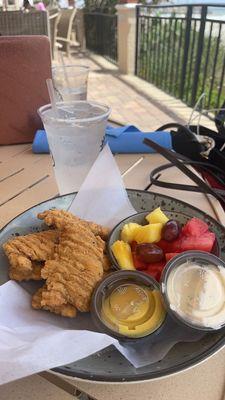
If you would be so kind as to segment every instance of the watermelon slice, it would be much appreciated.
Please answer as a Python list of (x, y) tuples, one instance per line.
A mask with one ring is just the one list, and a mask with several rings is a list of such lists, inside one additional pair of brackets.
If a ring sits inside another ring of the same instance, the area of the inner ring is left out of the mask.
[(160, 281), (161, 275), (164, 268), (166, 264), (166, 262), (162, 262), (164, 261), (161, 262), (148, 264), (148, 269), (144, 271), (146, 273), (154, 278), (158, 281)]
[(144, 262), (139, 260), (137, 256), (134, 252), (132, 252), (132, 256), (134, 265), (137, 270), (146, 270), (148, 268), (148, 264)]
[(171, 253), (177, 253), (181, 252), (181, 235), (179, 238), (171, 242), (167, 242), (167, 241), (163, 239), (158, 242), (157, 241), (157, 246), (159, 246), (164, 252), (164, 254)]
[(202, 251), (211, 252), (216, 238), (214, 233), (207, 231), (209, 232), (206, 232), (200, 236), (185, 236), (181, 237), (179, 247), (180, 251), (197, 250)]
[(207, 224), (203, 221), (197, 218), (192, 218), (185, 224), (182, 230), (182, 233), (186, 236), (199, 236), (209, 231), (209, 228)]
[(173, 252), (175, 253), (166, 253), (165, 256), (167, 262), (171, 259), (178, 255), (180, 253), (177, 252)]
[(168, 242), (164, 240), (162, 240), (156, 244), (162, 248), (165, 254), (172, 253), (178, 253), (190, 250), (197, 250), (202, 251), (211, 252), (216, 238), (214, 233), (208, 231), (203, 234), (204, 235), (198, 236), (186, 236), (182, 234), (179, 238), (172, 242)]
[(216, 238), (214, 233), (210, 232), (207, 224), (203, 221), (197, 218), (192, 218), (186, 223), (182, 229), (180, 236), (175, 240), (171, 242), (167, 242), (166, 240), (162, 240), (157, 243), (158, 246), (162, 248), (165, 254), (172, 253), (178, 253), (190, 250), (197, 250), (202, 251), (211, 252)]

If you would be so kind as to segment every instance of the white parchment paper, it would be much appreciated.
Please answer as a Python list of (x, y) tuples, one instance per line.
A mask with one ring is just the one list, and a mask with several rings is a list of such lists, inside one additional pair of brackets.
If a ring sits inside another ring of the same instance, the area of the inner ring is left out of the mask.
[(137, 212), (136, 211), (131, 204), (128, 198), (123, 182), (119, 169), (108, 145), (106, 145), (100, 154), (81, 187), (70, 208), (70, 211), (78, 216), (112, 228), (123, 219)]
[[(152, 336), (144, 345), (140, 344), (125, 345), (104, 334), (96, 332), (89, 313), (79, 313), (77, 318), (73, 319), (64, 318), (44, 311), (33, 310), (31, 306), (31, 295), (16, 282), (10, 281), (0, 287), (0, 385), (47, 369), (74, 362), (98, 351), (112, 344), (137, 368), (157, 361), (163, 358), (175, 343), (182, 340), (193, 341), (200, 339), (200, 334), (183, 333), (183, 328), (175, 327), (171, 330), (167, 325), (164, 330), (165, 334), (161, 331), (160, 335)], [(107, 145), (97, 159), (69, 210), (83, 218), (97, 222), (106, 226), (112, 227), (121, 220), (135, 213), (134, 209), (128, 199), (119, 170)], [(26, 283), (23, 287), (28, 288)], [(73, 187), (71, 181), (71, 192)]]
[(31, 308), (31, 296), (21, 287), (16, 282), (10, 281), (0, 287), (0, 358), (1, 362), (0, 373), (0, 382), (1, 384), (33, 374), (38, 372), (75, 361), (85, 357), (113, 343), (115, 340), (106, 335), (83, 330), (72, 329), (72, 321), (60, 317), (43, 311), (36, 311)]

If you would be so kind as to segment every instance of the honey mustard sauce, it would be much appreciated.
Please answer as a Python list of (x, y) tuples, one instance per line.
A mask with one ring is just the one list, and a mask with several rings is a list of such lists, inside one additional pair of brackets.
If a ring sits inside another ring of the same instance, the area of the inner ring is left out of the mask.
[(122, 284), (116, 288), (103, 300), (102, 305), (101, 316), (104, 322), (113, 330), (127, 337), (132, 337), (134, 338), (143, 337), (155, 331), (161, 325), (165, 318), (166, 313), (162, 302), (161, 293), (157, 290), (152, 290), (146, 286), (143, 286), (135, 284)]

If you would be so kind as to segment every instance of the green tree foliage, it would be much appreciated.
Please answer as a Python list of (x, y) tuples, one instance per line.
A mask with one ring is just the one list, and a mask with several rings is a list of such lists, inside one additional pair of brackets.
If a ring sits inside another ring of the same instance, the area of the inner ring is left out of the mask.
[(118, 4), (118, 0), (85, 0), (85, 9), (89, 11), (96, 11), (100, 10), (104, 12), (109, 12), (114, 13), (116, 12), (115, 5)]
[[(139, 27), (138, 76), (154, 84), (168, 93), (182, 100), (192, 106), (204, 91), (206, 94), (206, 100), (205, 104), (208, 109), (217, 107), (221, 105), (225, 98), (225, 47), (224, 43), (225, 31), (225, 27), (221, 29), (220, 38), (219, 35), (219, 23), (213, 23), (213, 29), (210, 34), (211, 27), (210, 22), (206, 22), (205, 33), (202, 50), (202, 54), (198, 55), (200, 36), (199, 37), (200, 21), (192, 20), (190, 33), (187, 46), (186, 29), (186, 23), (184, 19), (171, 18), (170, 20), (164, 19), (156, 16), (152, 18), (140, 18)], [(199, 71), (196, 77), (196, 64), (199, 64)], [(193, 97), (196, 88), (196, 95)]]

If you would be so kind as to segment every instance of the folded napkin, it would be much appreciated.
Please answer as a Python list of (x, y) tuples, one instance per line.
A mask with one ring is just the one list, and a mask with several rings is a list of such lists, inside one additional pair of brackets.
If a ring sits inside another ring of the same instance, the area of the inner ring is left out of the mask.
[[(170, 132), (161, 131), (153, 132), (143, 132), (134, 126), (130, 125), (122, 127), (115, 128), (109, 125), (106, 129), (105, 139), (105, 143), (107, 142), (110, 148), (113, 153), (152, 153), (155, 151), (143, 143), (143, 138), (149, 138), (164, 147), (168, 149), (172, 149), (172, 143), (171, 136)], [(49, 147), (45, 130), (38, 130), (36, 134), (33, 142), (32, 149), (34, 153), (49, 153)]]
[(152, 153), (155, 151), (143, 143), (144, 138), (149, 138), (155, 142), (168, 149), (172, 149), (172, 143), (171, 136), (170, 132), (161, 131), (153, 132), (143, 132), (134, 126), (130, 125), (122, 127), (115, 128), (111, 126), (107, 126), (106, 130), (105, 141), (108, 142), (110, 148), (113, 153)]
[(32, 148), (33, 153), (49, 153), (50, 151), (48, 142), (47, 137), (45, 130), (37, 130), (33, 141)]

